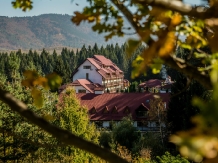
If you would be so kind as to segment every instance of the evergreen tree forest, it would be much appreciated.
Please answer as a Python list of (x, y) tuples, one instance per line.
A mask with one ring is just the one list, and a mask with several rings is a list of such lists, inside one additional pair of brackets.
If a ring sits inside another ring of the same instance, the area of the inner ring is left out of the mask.
[[(127, 58), (125, 51), (127, 45), (125, 44), (120, 46), (117, 44), (115, 45), (111, 44), (104, 47), (103, 46), (99, 47), (96, 43), (93, 47), (89, 46), (87, 48), (84, 44), (81, 49), (80, 49), (75, 52), (66, 48), (62, 48), (61, 54), (59, 54), (54, 50), (52, 54), (49, 54), (44, 48), (40, 54), (30, 49), (28, 53), (24, 53), (20, 50), (7, 53), (0, 53), (0, 73), (4, 75), (7, 79), (9, 81), (15, 80), (21, 77), (22, 79), (22, 73), (26, 70), (35, 70), (41, 75), (46, 75), (54, 72), (62, 77), (63, 84), (71, 82), (72, 73), (81, 63), (85, 61), (86, 58), (91, 57), (96, 54), (105, 56), (107, 58), (111, 59), (124, 73), (124, 78), (131, 81), (131, 74), (132, 68), (131, 64), (138, 54), (143, 50), (144, 46), (140, 46), (134, 53), (134, 54), (131, 58)], [(146, 80), (150, 78), (161, 78), (161, 76), (152, 74), (151, 70), (149, 68), (146, 75), (148, 76), (142, 75), (135, 80), (139, 82)]]

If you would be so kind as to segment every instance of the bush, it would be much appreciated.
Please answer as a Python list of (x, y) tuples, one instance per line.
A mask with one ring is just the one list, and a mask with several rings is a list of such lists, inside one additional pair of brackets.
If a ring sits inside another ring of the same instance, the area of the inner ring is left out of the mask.
[(160, 163), (191, 163), (186, 159), (184, 158), (179, 155), (175, 156), (173, 156), (168, 152), (166, 152), (163, 156), (159, 157), (161, 156), (157, 156), (157, 162)]

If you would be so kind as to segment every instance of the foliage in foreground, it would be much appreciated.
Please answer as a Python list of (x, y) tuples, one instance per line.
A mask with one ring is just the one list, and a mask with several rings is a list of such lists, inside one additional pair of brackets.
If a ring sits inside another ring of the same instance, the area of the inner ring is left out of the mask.
[[(154, 72), (158, 72), (163, 62), (168, 65), (184, 73), (187, 77), (195, 79), (206, 88), (213, 91), (211, 102), (205, 102), (201, 99), (197, 98), (193, 98), (193, 105), (200, 108), (201, 114), (192, 119), (197, 126), (193, 129), (185, 132), (181, 132), (176, 135), (172, 136), (171, 141), (179, 145), (181, 153), (196, 161), (201, 161), (204, 157), (208, 159), (216, 159), (212, 161), (218, 162), (217, 152), (218, 148), (217, 130), (218, 126), (218, 114), (217, 110), (218, 104), (218, 48), (217, 44), (218, 36), (218, 25), (217, 20), (218, 14), (217, 10), (218, 4), (216, 0), (207, 0), (207, 7), (197, 6), (192, 7), (180, 1), (175, 1), (163, 0), (165, 1), (145, 0), (120, 1), (114, 0), (109, 1), (103, 0), (88, 0), (89, 6), (85, 7), (83, 12), (76, 12), (72, 19), (73, 22), (78, 25), (83, 21), (93, 22), (93, 30), (101, 33), (106, 31), (106, 41), (114, 36), (123, 36), (127, 28), (123, 27), (124, 15), (140, 38), (136, 39), (130, 39), (127, 50), (130, 56), (135, 49), (143, 42), (148, 45), (133, 63), (134, 69), (132, 77), (137, 76), (145, 70), (148, 64), (153, 68)], [(187, 61), (177, 57), (174, 53), (177, 45), (189, 49), (199, 49), (205, 46), (210, 47), (212, 54), (209, 55), (202, 50), (189, 57), (198, 57), (204, 66), (194, 65), (190, 65)], [(24, 10), (31, 9), (31, 0), (15, 0), (14, 7), (18, 7)], [(133, 13), (129, 10), (134, 6), (137, 11)], [(185, 35), (186, 39), (184, 42), (182, 39), (181, 35)], [(111, 24), (109, 18), (115, 20)]]
[[(67, 146), (55, 139), (35, 125), (29, 124), (26, 120), (10, 110), (8, 106), (1, 102), (0, 103), (0, 108), (1, 112), (0, 117), (0, 160), (4, 162), (16, 161), (31, 162), (65, 162), (70, 161), (82, 163), (86, 161), (91, 162), (101, 161), (94, 156), (88, 153), (73, 147)], [(98, 133), (94, 125), (90, 124), (86, 108), (80, 106), (78, 101), (75, 97), (75, 92), (72, 90), (67, 91), (67, 95), (64, 95), (64, 100), (61, 101), (61, 108), (57, 108), (57, 100), (58, 96), (54, 93), (48, 91), (42, 90), (42, 94), (45, 100), (44, 104), (41, 109), (36, 108), (33, 104), (33, 99), (31, 96), (31, 90), (21, 86), (20, 80), (12, 83), (6, 82), (5, 78), (1, 76), (1, 80), (0, 87), (11, 92), (19, 99), (25, 102), (31, 110), (33, 110), (39, 115), (43, 117), (52, 123), (60, 127), (67, 129), (73, 133), (81, 137), (94, 143), (98, 143)]]

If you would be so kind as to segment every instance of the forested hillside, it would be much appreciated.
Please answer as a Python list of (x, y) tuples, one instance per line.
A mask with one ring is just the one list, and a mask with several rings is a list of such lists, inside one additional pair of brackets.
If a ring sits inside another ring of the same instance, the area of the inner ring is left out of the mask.
[(93, 46), (95, 42), (100, 45), (105, 45), (110, 43), (114, 44), (117, 43), (122, 44), (126, 41), (126, 37), (122, 38), (116, 37), (109, 41), (105, 42), (104, 36), (92, 31), (91, 24), (85, 23), (79, 26), (77, 26), (71, 22), (71, 15), (49, 14), (44, 15), (29, 17), (11, 17), (0, 16), (0, 50), (5, 50), (10, 49), (8, 50), (27, 49), (38, 49), (50, 47), (64, 47), (69, 46), (67, 47), (81, 48), (85, 44), (86, 46), (90, 45)]

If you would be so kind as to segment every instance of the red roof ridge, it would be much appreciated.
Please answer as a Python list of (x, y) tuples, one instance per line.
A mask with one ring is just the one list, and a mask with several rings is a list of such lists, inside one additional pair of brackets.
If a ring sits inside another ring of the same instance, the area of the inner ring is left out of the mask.
[(145, 105), (144, 103), (141, 103), (141, 107), (142, 105), (145, 109), (149, 110), (150, 109), (146, 106)]
[(88, 58), (85, 60), (87, 60), (98, 69), (100, 69), (102, 64), (100, 64), (102, 63), (93, 58)]
[(113, 62), (109, 59), (102, 55), (94, 55), (94, 58), (101, 62), (102, 64), (107, 65), (108, 65), (108, 66), (113, 64)]
[(87, 84), (91, 84), (91, 82), (86, 79), (77, 79), (77, 80), (81, 85), (82, 86), (86, 89), (91, 93), (95, 93), (87, 86), (85, 85)]

